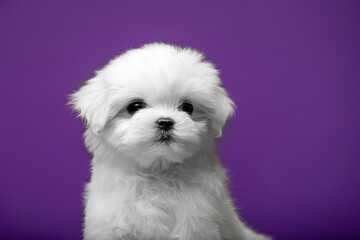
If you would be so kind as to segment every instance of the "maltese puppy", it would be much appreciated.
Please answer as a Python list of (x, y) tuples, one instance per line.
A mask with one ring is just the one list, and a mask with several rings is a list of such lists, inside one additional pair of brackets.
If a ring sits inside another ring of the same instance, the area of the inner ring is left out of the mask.
[(84, 136), (86, 145), (93, 157), (91, 165), (91, 179), (86, 187), (85, 200), (84, 240), (240, 240), (270, 239), (255, 232), (246, 226), (238, 217), (228, 191), (226, 172), (221, 165), (214, 149), (214, 138), (221, 136), (222, 129), (228, 117), (232, 115), (234, 104), (222, 87), (218, 72), (215, 68), (202, 54), (195, 50), (161, 43), (152, 43), (139, 48), (130, 50), (112, 60), (76, 92), (72, 94), (70, 103), (88, 125)]

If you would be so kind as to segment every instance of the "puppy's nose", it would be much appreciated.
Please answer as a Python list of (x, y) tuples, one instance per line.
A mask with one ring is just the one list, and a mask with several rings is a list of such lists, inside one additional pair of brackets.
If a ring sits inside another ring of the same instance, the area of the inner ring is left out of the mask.
[(160, 118), (157, 122), (158, 127), (162, 130), (167, 131), (168, 131), (173, 128), (174, 123), (173, 119), (169, 118)]

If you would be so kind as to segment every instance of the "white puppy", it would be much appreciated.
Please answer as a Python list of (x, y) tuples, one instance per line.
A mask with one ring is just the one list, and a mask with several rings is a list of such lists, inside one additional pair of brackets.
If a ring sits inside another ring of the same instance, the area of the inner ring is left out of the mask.
[(71, 104), (86, 121), (88, 128), (84, 135), (87, 148), (93, 154), (91, 180), (86, 189), (86, 199), (84, 233), (84, 239), (89, 240), (206, 240), (269, 239), (247, 228), (237, 215), (227, 189), (226, 174), (219, 161), (214, 150), (214, 138), (220, 135), (227, 118), (233, 113), (233, 103), (223, 88), (217, 71), (211, 63), (205, 60), (202, 54), (195, 50), (159, 43), (145, 45), (138, 49), (130, 50), (112, 60), (81, 88), (71, 96)]

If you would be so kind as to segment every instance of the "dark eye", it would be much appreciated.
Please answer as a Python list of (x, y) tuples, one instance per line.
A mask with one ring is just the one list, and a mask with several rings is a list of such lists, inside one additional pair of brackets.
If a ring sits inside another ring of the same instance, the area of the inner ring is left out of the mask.
[(145, 108), (146, 106), (146, 104), (141, 100), (136, 100), (132, 102), (127, 106), (127, 111), (129, 114), (133, 114), (139, 110)]
[(191, 103), (187, 102), (183, 102), (179, 107), (179, 110), (183, 111), (189, 114), (190, 115), (192, 114), (193, 110), (193, 105)]

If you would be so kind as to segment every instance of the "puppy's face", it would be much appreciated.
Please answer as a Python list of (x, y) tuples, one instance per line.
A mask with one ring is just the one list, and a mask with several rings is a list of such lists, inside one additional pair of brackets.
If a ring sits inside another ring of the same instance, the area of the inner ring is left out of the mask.
[[(165, 167), (172, 163), (180, 162), (190, 157), (206, 145), (210, 139), (221, 134), (221, 130), (227, 118), (233, 111), (233, 104), (222, 87), (219, 79), (217, 70), (208, 62), (204, 61), (202, 55), (195, 50), (185, 49), (163, 44), (148, 44), (139, 49), (131, 50), (114, 59), (83, 86), (80, 90), (73, 94), (71, 102), (81, 117), (85, 118), (89, 127), (96, 134), (92, 137), (99, 138), (119, 151), (122, 155), (132, 159), (141, 167), (148, 168), (158, 166)], [(88, 146), (91, 150), (95, 146)]]

